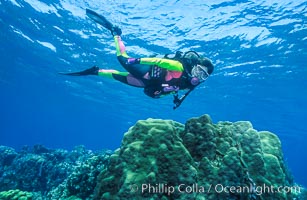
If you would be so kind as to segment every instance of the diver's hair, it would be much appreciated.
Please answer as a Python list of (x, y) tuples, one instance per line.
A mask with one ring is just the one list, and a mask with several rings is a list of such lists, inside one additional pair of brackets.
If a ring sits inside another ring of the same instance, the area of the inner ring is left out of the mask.
[(209, 75), (210, 73), (211, 75), (214, 69), (214, 65), (213, 65), (211, 60), (205, 57), (203, 57), (199, 59), (199, 64), (203, 66), (207, 67)]
[(208, 73), (210, 74), (212, 73), (214, 69), (214, 65), (213, 65), (211, 60), (205, 57), (203, 57), (199, 55), (195, 52), (194, 51), (190, 51), (185, 54), (184, 57), (186, 59), (186, 63), (192, 67), (193, 66), (197, 64), (199, 64), (208, 68)]
[(173, 57), (169, 57), (169, 54), (165, 54), (164, 57), (165, 58), (176, 60), (180, 61), (185, 67), (187, 73), (190, 74), (193, 67), (194, 66), (198, 64), (205, 66), (208, 70), (209, 75), (210, 74), (212, 73), (214, 69), (214, 65), (213, 65), (211, 60), (205, 57), (200, 56), (197, 52), (191, 50), (184, 53), (180, 51), (177, 51), (175, 56)]

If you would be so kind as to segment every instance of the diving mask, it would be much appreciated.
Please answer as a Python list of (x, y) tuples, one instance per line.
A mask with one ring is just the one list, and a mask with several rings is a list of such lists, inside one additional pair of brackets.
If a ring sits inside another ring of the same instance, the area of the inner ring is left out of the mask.
[(196, 65), (192, 68), (191, 73), (192, 77), (196, 77), (199, 81), (199, 82), (203, 82), (204, 81), (210, 76), (208, 72), (207, 73), (207, 68), (204, 66), (198, 64)]

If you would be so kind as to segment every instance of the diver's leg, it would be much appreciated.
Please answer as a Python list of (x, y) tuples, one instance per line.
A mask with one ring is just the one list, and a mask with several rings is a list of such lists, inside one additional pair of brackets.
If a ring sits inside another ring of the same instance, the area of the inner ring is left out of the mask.
[(98, 73), (99, 77), (100, 76), (111, 78), (117, 80), (121, 82), (135, 87), (139, 87), (143, 88), (145, 86), (144, 82), (140, 79), (138, 79), (133, 76), (127, 72), (120, 72), (116, 70), (112, 70), (100, 69)]
[(113, 74), (113, 77), (114, 79), (126, 84), (130, 85), (131, 86), (142, 88), (146, 87), (145, 86), (145, 84), (143, 80), (137, 78), (130, 74), (126, 75), (128, 76), (123, 76), (119, 74)]
[(126, 76), (130, 73), (126, 72), (121, 72), (116, 70), (108, 69), (99, 69), (98, 74), (98, 76), (101, 76), (109, 78), (114, 78), (113, 75), (116, 74), (120, 75), (121, 76)]
[(151, 67), (148, 65), (141, 65), (140, 62), (140, 58), (130, 58), (126, 52), (125, 46), (120, 36), (114, 36), (115, 45), (116, 49), (116, 53), (118, 60), (123, 67), (136, 78), (143, 79), (146, 74), (151, 70)]
[(122, 56), (126, 58), (130, 58), (129, 57), (126, 52), (124, 43), (123, 42), (121, 39), (121, 37), (117, 35), (115, 35), (114, 38), (116, 50), (116, 55), (118, 56)]

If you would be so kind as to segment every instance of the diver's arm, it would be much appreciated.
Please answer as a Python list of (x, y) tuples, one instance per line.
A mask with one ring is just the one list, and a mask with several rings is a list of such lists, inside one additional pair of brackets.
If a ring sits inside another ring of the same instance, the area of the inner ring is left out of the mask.
[(184, 71), (183, 66), (179, 61), (167, 59), (159, 58), (141, 58), (140, 60), (140, 64), (151, 65), (156, 65), (162, 68), (164, 68), (168, 70), (174, 71), (178, 71), (180, 72)]

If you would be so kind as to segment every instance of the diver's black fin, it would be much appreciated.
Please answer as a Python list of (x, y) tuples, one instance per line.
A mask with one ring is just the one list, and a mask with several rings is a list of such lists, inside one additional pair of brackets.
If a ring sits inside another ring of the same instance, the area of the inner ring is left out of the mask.
[(105, 28), (111, 31), (112, 35), (119, 35), (119, 37), (122, 33), (121, 29), (119, 27), (115, 26), (113, 26), (113, 24), (107, 20), (104, 16), (100, 15), (94, 11), (90, 10), (91, 9), (86, 9), (86, 15), (94, 21), (101, 25)]
[(109, 22), (104, 16), (100, 15), (94, 11), (90, 10), (91, 9), (86, 9), (86, 15), (96, 22), (98, 23), (107, 29), (111, 31), (112, 31), (112, 27), (113, 27), (112, 23)]
[(59, 74), (74, 76), (78, 76), (93, 75), (98, 75), (99, 67), (95, 66), (94, 66), (90, 68), (79, 72), (67, 72), (69, 73), (63, 72), (59, 72)]

